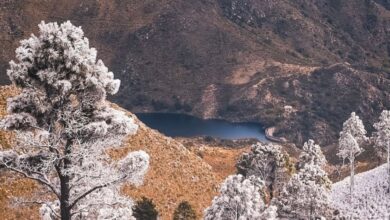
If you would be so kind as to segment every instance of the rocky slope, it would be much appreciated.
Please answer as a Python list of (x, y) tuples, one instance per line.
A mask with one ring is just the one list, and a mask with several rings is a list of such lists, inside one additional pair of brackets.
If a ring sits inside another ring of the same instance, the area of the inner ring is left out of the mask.
[[(342, 128), (342, 124), (349, 116), (352, 111), (356, 112), (363, 120), (369, 133), (373, 130), (372, 125), (377, 119), (381, 110), (390, 108), (390, 80), (389, 75), (377, 72), (373, 73), (357, 70), (348, 65), (342, 64), (338, 64), (323, 68), (319, 68), (307, 74), (276, 74), (271, 71), (267, 73), (261, 73), (258, 80), (253, 81), (240, 90), (228, 104), (227, 108), (233, 108), (239, 106), (234, 113), (230, 111), (223, 112), (222, 116), (228, 118), (238, 115), (249, 120), (253, 118), (262, 119), (268, 126), (276, 125), (276, 135), (285, 136), (289, 140), (300, 145), (309, 138), (316, 140), (322, 145), (328, 145), (337, 142), (338, 133)], [(253, 112), (252, 116), (247, 114)]]
[[(324, 146), (334, 141), (341, 123), (352, 110), (363, 116), (365, 122), (372, 122), (382, 109), (389, 108), (389, 80), (390, 54), (389, 30), (390, 14), (388, 0), (359, 0), (353, 1), (331, 0), (285, 0), (267, 1), (245, 0), (202, 0), (194, 1), (176, 0), (86, 1), (66, 0), (55, 1), (23, 0), (7, 0), (0, 3), (1, 48), (0, 53), (0, 82), (6, 83), (5, 71), (8, 61), (12, 59), (19, 40), (36, 31), (36, 25), (42, 20), (59, 22), (69, 20), (78, 25), (82, 25), (93, 46), (97, 47), (100, 56), (123, 82), (119, 96), (112, 99), (128, 109), (134, 111), (150, 111), (183, 112), (206, 118), (222, 118), (238, 121), (259, 121), (268, 126), (276, 126), (276, 133), (299, 145), (308, 138), (315, 138)], [(292, 106), (293, 114), (285, 114), (285, 105)], [(334, 65), (347, 62), (352, 65)]]

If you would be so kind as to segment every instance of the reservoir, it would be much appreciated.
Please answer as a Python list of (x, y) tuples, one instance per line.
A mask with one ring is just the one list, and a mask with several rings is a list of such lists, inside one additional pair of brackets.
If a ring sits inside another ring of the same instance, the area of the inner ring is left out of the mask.
[(164, 135), (172, 137), (189, 137), (210, 136), (216, 138), (232, 140), (248, 138), (258, 139), (256, 140), (266, 141), (264, 128), (261, 124), (248, 122), (242, 123), (233, 123), (222, 120), (210, 119), (206, 120), (184, 114), (162, 113), (140, 113), (136, 114), (139, 119), (149, 127), (157, 130)]

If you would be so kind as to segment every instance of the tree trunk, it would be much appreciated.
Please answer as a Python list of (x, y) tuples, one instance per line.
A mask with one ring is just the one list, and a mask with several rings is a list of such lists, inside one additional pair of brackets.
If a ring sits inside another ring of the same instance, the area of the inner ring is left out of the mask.
[(353, 197), (354, 183), (354, 158), (355, 157), (351, 156), (351, 160), (350, 162), (351, 168), (350, 166), (351, 171), (350, 184), (350, 198), (351, 202), (353, 201)]
[(68, 160), (68, 156), (70, 156), (71, 152), (71, 141), (68, 140), (64, 150), (65, 157), (63, 160), (63, 166), (58, 170), (57, 171), (59, 175), (61, 189), (60, 204), (61, 216), (61, 220), (71, 220), (70, 198), (70, 178), (68, 174), (64, 175), (63, 175), (62, 171), (65, 170), (69, 169), (71, 166), (71, 162), (69, 158)]
[(70, 201), (70, 196), (69, 181), (69, 177), (67, 176), (62, 176), (64, 177), (60, 178), (61, 186), (61, 195), (60, 202), (61, 216), (61, 220), (70, 220), (71, 218), (71, 213), (69, 201)]
[(388, 140), (387, 142), (387, 166), (388, 170), (387, 168), (388, 180), (388, 188), (387, 192), (390, 193), (390, 144)]

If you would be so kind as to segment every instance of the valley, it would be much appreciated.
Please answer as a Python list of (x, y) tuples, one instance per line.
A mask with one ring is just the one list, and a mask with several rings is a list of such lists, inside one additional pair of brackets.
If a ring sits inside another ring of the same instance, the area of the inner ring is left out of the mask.
[(107, 1), (85, 0), (3, 0), (0, 4), (0, 219), (8, 220), (41, 218), (46, 220), (103, 219), (224, 220), (239, 219), (274, 220), (285, 219), (364, 219), (389, 217), (390, 167), (390, 89), (390, 3), (386, 0), (174, 0), (117, 0)]
[(205, 120), (187, 115), (181, 114), (157, 113), (140, 113), (136, 114), (139, 119), (149, 127), (157, 130), (163, 134), (170, 137), (182, 137), (193, 138), (200, 137), (225, 139), (229, 140), (248, 139), (254, 139), (259, 141), (266, 142), (265, 131), (261, 124), (257, 123), (231, 123), (221, 120)]
[[(389, 31), (390, 15), (387, 2), (376, 0), (341, 1), (337, 0), (295, 1), (211, 0), (189, 1), (177, 0), (149, 1), (101, 1), (87, 0), (80, 3), (74, 0), (56, 2), (31, 0), (25, 1), (1, 1), (0, 25), (4, 30), (0, 36), (3, 47), (0, 53), (0, 84), (9, 84), (6, 75), (7, 64), (14, 56), (14, 49), (20, 40), (37, 30), (36, 26), (41, 20), (62, 22), (69, 19), (75, 24), (83, 27), (93, 46), (99, 50), (98, 55), (123, 82), (119, 94), (109, 99), (134, 112), (158, 112), (183, 113), (206, 119), (211, 118), (227, 120), (233, 122), (256, 122), (268, 127), (275, 127), (275, 134), (299, 146), (310, 137), (324, 146), (333, 145), (340, 128), (339, 120), (345, 120), (350, 112), (355, 111), (370, 125), (383, 109), (390, 108), (390, 95), (388, 65)], [(292, 112), (285, 112), (285, 107), (291, 107)]]

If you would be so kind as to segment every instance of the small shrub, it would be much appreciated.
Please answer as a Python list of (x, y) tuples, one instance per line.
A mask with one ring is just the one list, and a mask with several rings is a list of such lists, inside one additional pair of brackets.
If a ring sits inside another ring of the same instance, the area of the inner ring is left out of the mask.
[(152, 200), (145, 197), (144, 198), (143, 196), (141, 200), (137, 201), (133, 208), (133, 213), (134, 217), (138, 220), (157, 220), (158, 215), (158, 211), (156, 210), (155, 205)]
[(186, 201), (182, 201), (176, 209), (174, 213), (174, 215), (173, 220), (196, 220), (196, 216), (195, 212), (192, 208), (190, 204)]

